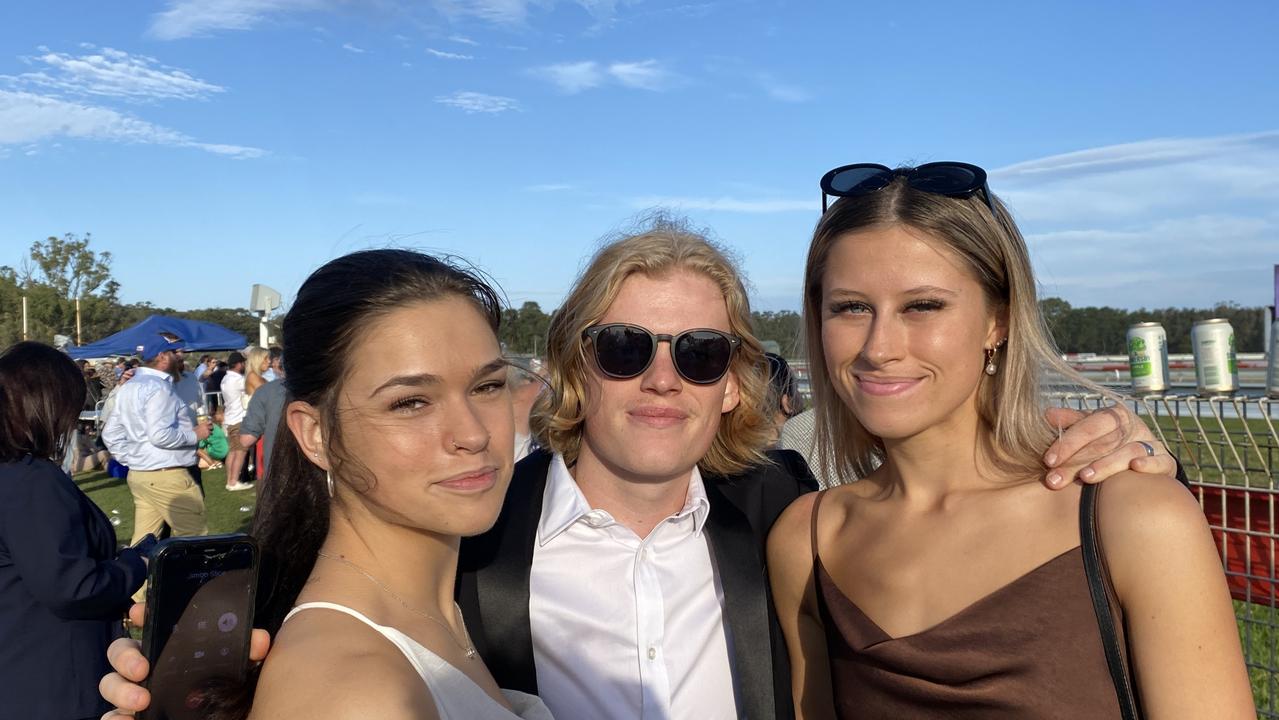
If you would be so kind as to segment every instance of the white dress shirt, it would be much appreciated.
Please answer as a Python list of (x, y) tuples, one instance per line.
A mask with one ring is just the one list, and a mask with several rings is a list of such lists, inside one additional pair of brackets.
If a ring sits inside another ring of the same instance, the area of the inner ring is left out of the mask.
[(643, 540), (605, 511), (591, 508), (567, 468), (562, 454), (553, 457), (546, 486), (531, 570), (529, 608), (538, 692), (557, 719), (711, 720), (740, 716), (730, 661), (731, 639), (723, 611), (723, 590), (716, 573), (707, 536), (702, 531), (710, 509), (699, 470), (693, 469), (684, 508), (657, 525)]
[(171, 374), (141, 366), (130, 381), (119, 388), (114, 407), (103, 428), (102, 439), (118, 461), (131, 469), (148, 470), (190, 466), (196, 463), (197, 439), (190, 413), (175, 391)]
[(224, 414), (224, 425), (229, 426), (241, 424), (246, 414), (245, 399), (245, 380), (244, 376), (232, 370), (228, 370), (222, 379), (220, 388), (222, 395)]

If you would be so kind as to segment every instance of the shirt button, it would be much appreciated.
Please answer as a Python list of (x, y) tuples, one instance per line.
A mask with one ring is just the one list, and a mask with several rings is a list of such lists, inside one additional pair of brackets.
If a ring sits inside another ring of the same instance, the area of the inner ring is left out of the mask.
[(647, 652), (648, 660), (655, 660), (657, 652), (655, 648), (650, 647)]

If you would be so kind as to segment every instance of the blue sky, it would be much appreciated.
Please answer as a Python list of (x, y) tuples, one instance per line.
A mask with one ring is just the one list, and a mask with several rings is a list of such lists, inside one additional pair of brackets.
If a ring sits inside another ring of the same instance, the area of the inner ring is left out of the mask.
[(392, 244), (463, 255), (491, 273), (515, 305), (530, 299), (554, 308), (600, 237), (626, 227), (647, 207), (667, 206), (712, 229), (742, 260), (757, 309), (798, 309), (804, 253), (819, 210), (818, 178), (830, 167), (851, 162), (913, 163), (955, 158), (990, 169), (992, 189), (1012, 205), (1031, 248), (1043, 293), (1083, 304), (1147, 307), (1273, 303), (1272, 266), (1279, 261), (1279, 7), (1274, 2), (809, 2), (754, 0), (694, 3), (641, 0), (170, 0), (163, 2), (4, 3), (0, 8), (0, 264), (17, 265), (32, 241), (54, 234), (92, 232), (96, 249), (112, 251), (123, 299), (182, 308), (246, 305), (251, 283), (266, 283), (290, 298), (306, 275), (325, 260), (354, 249)]

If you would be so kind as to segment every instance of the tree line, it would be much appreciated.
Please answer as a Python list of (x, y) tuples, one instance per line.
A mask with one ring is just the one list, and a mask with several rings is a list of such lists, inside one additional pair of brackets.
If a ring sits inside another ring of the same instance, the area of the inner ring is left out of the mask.
[(1173, 308), (1126, 310), (1107, 307), (1072, 307), (1067, 301), (1057, 298), (1046, 298), (1040, 304), (1049, 328), (1061, 351), (1068, 353), (1091, 352), (1114, 355), (1127, 354), (1126, 330), (1137, 322), (1159, 322), (1167, 335), (1169, 353), (1191, 353), (1191, 329), (1195, 321), (1214, 318), (1226, 318), (1234, 329), (1236, 352), (1264, 352), (1266, 316), (1261, 307), (1242, 307), (1233, 303), (1220, 303), (1211, 309)]
[(59, 335), (76, 340), (76, 298), (80, 299), (81, 335), (83, 344), (94, 342), (133, 325), (154, 313), (215, 323), (241, 334), (252, 341), (258, 337), (258, 317), (245, 308), (212, 308), (184, 311), (153, 305), (149, 302), (121, 303), (118, 296), (121, 285), (112, 277), (112, 254), (108, 251), (98, 252), (93, 249), (91, 235), (69, 233), (61, 237), (52, 236), (32, 244), (28, 256), (18, 267), (0, 266), (0, 349), (22, 340), (22, 297), (27, 297), (28, 339), (51, 343)]
[[(52, 343), (55, 334), (75, 338), (75, 299), (80, 298), (83, 343), (93, 342), (131, 326), (154, 313), (217, 323), (252, 340), (259, 336), (257, 315), (243, 308), (212, 308), (178, 311), (146, 302), (127, 304), (118, 301), (119, 285), (111, 275), (112, 254), (91, 248), (91, 235), (68, 234), (32, 243), (28, 257), (19, 268), (0, 267), (0, 348), (22, 339), (21, 297), (28, 297), (29, 338)], [(1167, 333), (1170, 353), (1190, 353), (1190, 329), (1196, 320), (1219, 317), (1228, 319), (1234, 328), (1238, 352), (1263, 352), (1265, 325), (1262, 310), (1225, 302), (1210, 309), (1172, 308), (1133, 311), (1106, 307), (1075, 307), (1061, 298), (1048, 298), (1039, 302), (1049, 328), (1063, 353), (1125, 354), (1127, 328), (1137, 322), (1159, 321)], [(546, 334), (551, 318), (535, 301), (503, 310), (500, 339), (508, 353), (544, 355)], [(802, 358), (805, 354), (801, 314), (788, 310), (751, 313), (755, 335), (787, 358)]]
[[(1234, 330), (1237, 352), (1264, 352), (1265, 316), (1261, 307), (1244, 307), (1231, 303), (1222, 303), (1210, 309), (1176, 308), (1126, 310), (1109, 307), (1074, 307), (1061, 298), (1048, 298), (1039, 302), (1045, 319), (1059, 349), (1064, 353), (1127, 354), (1126, 335), (1129, 326), (1139, 322), (1159, 322), (1167, 333), (1169, 353), (1191, 353), (1190, 332), (1195, 320), (1222, 318), (1229, 320)], [(517, 354), (544, 353), (545, 332), (551, 318), (535, 302), (527, 302), (518, 310), (507, 310), (504, 316), (501, 339), (508, 351)], [(806, 355), (802, 317), (798, 312), (782, 310), (751, 313), (754, 333), (763, 343), (774, 344), (780, 354), (791, 359), (801, 359)]]

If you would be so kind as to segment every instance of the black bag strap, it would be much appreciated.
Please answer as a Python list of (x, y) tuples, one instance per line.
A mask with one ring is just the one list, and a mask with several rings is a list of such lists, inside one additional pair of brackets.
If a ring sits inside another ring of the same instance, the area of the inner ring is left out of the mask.
[(1124, 720), (1137, 720), (1141, 717), (1125, 661), (1126, 648), (1121, 645), (1107, 591), (1108, 574), (1097, 531), (1097, 484), (1085, 484), (1082, 489), (1080, 504), (1080, 534), (1083, 562), (1093, 606), (1098, 622), (1106, 660)]

